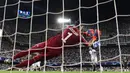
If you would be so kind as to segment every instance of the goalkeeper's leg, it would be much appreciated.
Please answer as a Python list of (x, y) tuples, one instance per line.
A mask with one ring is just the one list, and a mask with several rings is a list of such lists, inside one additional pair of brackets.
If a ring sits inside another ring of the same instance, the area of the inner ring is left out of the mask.
[(45, 55), (44, 54), (40, 54), (36, 56), (32, 59), (28, 60), (26, 60), (24, 61), (19, 64), (18, 64), (14, 67), (27, 67), (29, 62), (29, 66), (30, 66), (34, 63), (42, 59), (42, 57), (43, 59)]
[(11, 58), (7, 59), (4, 60), (4, 63), (12, 63), (12, 61), (15, 62), (15, 59), (18, 58), (25, 56), (29, 54), (29, 50), (30, 52), (30, 54), (35, 52), (39, 52), (43, 51), (44, 53), (44, 49), (38, 50), (40, 49), (32, 49), (28, 50), (20, 52), (13, 57), (13, 61)]
[(93, 64), (93, 71), (96, 71), (96, 64)]
[(30, 53), (30, 54), (36, 52), (44, 52), (45, 43), (43, 42), (38, 44), (37, 44), (32, 47), (31, 49), (23, 51), (20, 52), (13, 57), (13, 59), (19, 58), (27, 55)]

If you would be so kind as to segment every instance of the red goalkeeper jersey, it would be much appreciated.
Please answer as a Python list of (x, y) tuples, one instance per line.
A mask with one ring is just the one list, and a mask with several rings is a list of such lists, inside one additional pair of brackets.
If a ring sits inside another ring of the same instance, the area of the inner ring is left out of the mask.
[[(30, 49), (30, 53), (39, 52), (41, 52), (41, 54), (45, 54), (44, 53), (46, 47), (46, 56), (48, 56), (47, 60), (48, 59), (49, 59), (55, 56), (58, 56), (62, 51), (61, 52), (62, 48), (64, 42), (64, 46), (67, 45), (74, 45), (80, 43), (80, 33), (77, 27), (75, 27), (69, 26), (68, 28), (64, 29), (64, 30), (63, 34), (61, 33), (55, 36), (48, 39), (47, 41), (39, 43), (31, 47), (33, 48)], [(19, 53), (14, 56), (14, 59), (21, 57), (22, 57), (28, 54), (27, 52), (29, 51), (23, 51)], [(87, 44), (85, 45), (88, 46), (87, 42), (81, 35), (81, 41)], [(63, 39), (62, 37), (63, 36)]]
[(69, 26), (68, 28), (64, 29), (64, 32), (57, 35), (48, 39), (47, 41), (37, 44), (32, 47), (32, 49), (35, 48), (33, 49), (38, 48), (43, 48), (42, 52), (44, 52), (45, 46), (46, 45), (47, 45), (46, 48), (47, 53), (45, 53), (51, 57), (49, 57), (48, 58), (48, 59), (52, 58), (52, 57), (57, 56), (60, 54), (61, 54), (62, 50), (61, 52), (62, 48), (64, 42), (64, 46), (67, 45), (74, 45), (80, 43), (80, 36), (81, 36), (81, 41), (85, 43), (87, 47), (88, 45), (87, 41), (80, 35), (80, 33), (80, 32), (77, 27)]
[[(61, 47), (64, 42), (64, 45), (72, 45), (76, 44), (80, 42), (80, 33), (78, 29), (78, 28), (70, 26), (64, 30), (63, 35), (62, 33), (55, 36), (47, 40), (47, 47)], [(81, 40), (82, 42), (87, 43), (87, 42), (81, 35)], [(63, 38), (62, 39), (62, 37), (63, 37)], [(87, 45), (88, 44), (86, 44), (86, 45)]]
[[(37, 52), (40, 54), (36, 56), (32, 59), (30, 60), (29, 61), (30, 62), (29, 65), (30, 65), (37, 61), (42, 60), (43, 60), (46, 55), (46, 60), (47, 60), (60, 55), (62, 51), (63, 44), (64, 42), (64, 46), (67, 45), (74, 45), (80, 43), (80, 39), (81, 37), (81, 42), (83, 42), (87, 45), (85, 46), (88, 46), (88, 42), (82, 37), (78, 28), (76, 27), (69, 26), (68, 28), (64, 29), (63, 33), (57, 35), (48, 39), (47, 41), (39, 43), (33, 46), (29, 50), (23, 51), (20, 52), (13, 57), (14, 59), (22, 57), (32, 53)], [(17, 67), (21, 67), (26, 66), (28, 65), (28, 60), (26, 60), (22, 62), (19, 64), (15, 66)], [(46, 47), (46, 53), (44, 53), (45, 49)]]

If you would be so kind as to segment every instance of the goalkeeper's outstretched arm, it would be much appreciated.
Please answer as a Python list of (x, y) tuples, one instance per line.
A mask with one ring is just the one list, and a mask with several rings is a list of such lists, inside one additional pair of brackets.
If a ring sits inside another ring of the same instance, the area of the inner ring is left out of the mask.
[(88, 42), (88, 46), (92, 46), (93, 43), (97, 40), (100, 35), (101, 37), (101, 31), (99, 30), (93, 30), (95, 29), (91, 30), (93, 29), (89, 30), (86, 32), (84, 32), (85, 35), (89, 37), (92, 37), (90, 41)]
[(88, 46), (92, 46), (92, 45), (97, 39), (97, 37), (93, 36), (91, 40), (89, 42)]

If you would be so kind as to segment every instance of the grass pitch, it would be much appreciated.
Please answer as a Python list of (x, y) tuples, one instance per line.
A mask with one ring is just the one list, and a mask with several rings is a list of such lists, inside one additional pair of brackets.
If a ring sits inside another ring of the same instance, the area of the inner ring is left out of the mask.
[[(0, 73), (63, 73), (59, 71), (48, 71), (44, 72), (40, 71), (28, 71), (30, 72), (24, 71), (11, 71), (13, 72), (9, 71), (0, 71)], [(101, 72), (97, 72), (85, 71), (81, 72), (84, 73), (99, 73)], [(78, 71), (71, 71), (69, 72), (63, 72), (66, 73), (81, 73)], [(113, 72), (115, 71), (108, 72), (104, 71), (101, 73), (122, 73), (120, 72)], [(125, 73), (130, 73), (130, 72), (122, 72)]]

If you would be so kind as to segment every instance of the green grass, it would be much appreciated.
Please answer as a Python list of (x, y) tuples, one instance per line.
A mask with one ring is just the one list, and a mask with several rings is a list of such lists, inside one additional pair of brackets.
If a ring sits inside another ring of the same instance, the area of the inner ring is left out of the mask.
[[(28, 73), (63, 73), (59, 71), (48, 71), (44, 72), (38, 71), (29, 71)], [(26, 71), (11, 71), (13, 72), (9, 71), (0, 71), (0, 73), (27, 73)], [(78, 71), (71, 71), (69, 72), (63, 72), (66, 73), (81, 73)], [(101, 73), (99, 72), (95, 72), (85, 71), (81, 72), (84, 73)], [(103, 73), (122, 73), (120, 72), (111, 72), (113, 71), (109, 72), (104, 72), (106, 71), (102, 72)], [(122, 72), (125, 73), (130, 73), (130, 72)]]

